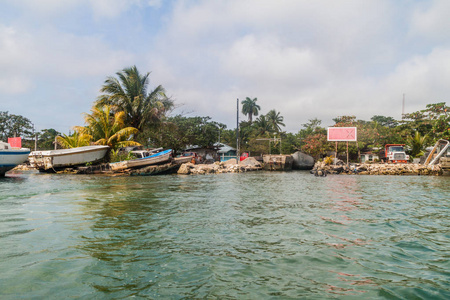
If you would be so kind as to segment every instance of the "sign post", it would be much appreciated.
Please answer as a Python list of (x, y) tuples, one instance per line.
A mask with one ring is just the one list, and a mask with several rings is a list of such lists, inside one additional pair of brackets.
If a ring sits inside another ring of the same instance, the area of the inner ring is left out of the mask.
[(349, 159), (348, 142), (351, 141), (357, 141), (357, 128), (355, 127), (329, 127), (328, 129), (327, 136), (327, 140), (330, 141), (335, 141), (336, 143), (335, 164), (337, 160), (337, 142), (342, 141), (346, 141), (347, 143), (347, 166), (348, 164)]

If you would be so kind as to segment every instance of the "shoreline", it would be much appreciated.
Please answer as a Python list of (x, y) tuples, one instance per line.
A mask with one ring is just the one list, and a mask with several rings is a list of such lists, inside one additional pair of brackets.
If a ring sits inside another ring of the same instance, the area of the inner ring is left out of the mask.
[[(426, 166), (419, 164), (415, 164), (409, 163), (405, 164), (359, 163), (352, 163), (348, 165), (328, 165), (323, 162), (316, 162), (313, 168), (309, 172), (315, 176), (338, 175), (379, 175), (414, 176), (450, 176), (450, 170), (445, 168), (440, 164)], [(212, 164), (199, 164), (185, 163), (180, 165), (178, 170), (171, 172), (179, 175), (198, 175), (211, 174), (234, 173), (242, 173), (256, 171), (264, 171), (264, 165), (253, 159), (248, 159), (238, 163), (234, 160), (222, 162), (216, 162)], [(166, 170), (165, 165), (157, 165), (148, 167), (146, 172), (142, 172), (146, 168), (138, 169), (131, 169), (124, 172), (88, 172), (82, 171), (87, 167), (69, 168), (56, 172), (55, 174), (78, 174), (82, 175), (89, 174), (118, 176), (141, 175), (154, 175), (162, 173)], [(37, 169), (29, 167), (28, 165), (25, 164), (16, 166), (12, 171), (37, 171)]]
[(311, 172), (317, 176), (325, 176), (321, 174), (357, 175), (395, 175), (400, 176), (405, 175), (414, 176), (441, 176), (450, 175), (442, 166), (441, 164), (431, 165), (427, 165), (408, 163), (404, 164), (398, 163), (399, 164), (385, 163), (355, 163), (347, 165), (327, 165), (323, 162), (317, 162)]

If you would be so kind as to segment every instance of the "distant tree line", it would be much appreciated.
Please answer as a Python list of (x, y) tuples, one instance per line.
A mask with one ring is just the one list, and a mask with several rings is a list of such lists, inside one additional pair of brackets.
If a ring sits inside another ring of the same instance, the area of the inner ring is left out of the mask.
[[(35, 133), (32, 122), (27, 118), (0, 111), (0, 139), (5, 141), (9, 137), (20, 136), (24, 137), (24, 145), (33, 149), (36, 137), (38, 149), (52, 149), (56, 140), (60, 147), (77, 147), (91, 144), (108, 145), (114, 149), (121, 147), (135, 145), (170, 148), (179, 151), (193, 145), (207, 147), (213, 146), (217, 141), (236, 147), (236, 129), (227, 129), (226, 125), (201, 116), (189, 117), (171, 114), (175, 106), (175, 101), (166, 95), (165, 89), (160, 85), (153, 89), (150, 88), (149, 73), (141, 74), (135, 65), (124, 69), (107, 78), (100, 89), (101, 95), (94, 101), (90, 113), (84, 113), (85, 125), (72, 127), (73, 132), (68, 135), (62, 134), (53, 129), (45, 129)], [(356, 160), (360, 152), (382, 147), (388, 143), (398, 143), (407, 144), (411, 157), (417, 157), (423, 154), (425, 147), (432, 145), (439, 139), (450, 139), (450, 121), (449, 108), (445, 102), (426, 105), (425, 109), (404, 115), (402, 120), (396, 120), (391, 117), (375, 115), (369, 121), (359, 120), (354, 116), (339, 116), (333, 119), (334, 126), (347, 127), (358, 127), (358, 143), (350, 143), (349, 151), (350, 157)], [(265, 114), (261, 114), (261, 107), (257, 103), (257, 98), (246, 97), (241, 103), (242, 112), (249, 119), (240, 122), (238, 131), (241, 152), (249, 152), (253, 155), (268, 153), (279, 153), (288, 154), (299, 150), (320, 159), (335, 150), (335, 143), (327, 141), (327, 129), (321, 126), (322, 121), (316, 118), (308, 120), (297, 133), (283, 131), (284, 117), (273, 108)], [(338, 143), (338, 153), (345, 153), (347, 146), (343, 143)]]

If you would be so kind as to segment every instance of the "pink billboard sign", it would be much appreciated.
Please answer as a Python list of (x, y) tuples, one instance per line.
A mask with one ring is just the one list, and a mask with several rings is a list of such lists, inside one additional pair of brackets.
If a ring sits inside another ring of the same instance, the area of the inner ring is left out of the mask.
[(327, 137), (328, 141), (357, 141), (357, 128), (355, 127), (329, 127), (328, 129), (328, 133)]

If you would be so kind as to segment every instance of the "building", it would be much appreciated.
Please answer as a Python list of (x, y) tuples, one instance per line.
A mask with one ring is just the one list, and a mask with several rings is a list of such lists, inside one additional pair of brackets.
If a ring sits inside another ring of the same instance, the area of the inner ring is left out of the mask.
[(219, 149), (217, 152), (220, 157), (220, 161), (226, 161), (230, 159), (236, 159), (237, 151), (236, 149), (228, 145), (221, 143), (217, 143), (213, 145), (219, 148)]
[(369, 152), (365, 152), (360, 154), (360, 162), (362, 163), (366, 163), (370, 162), (379, 161), (379, 157), (377, 153), (374, 153), (370, 151)]

